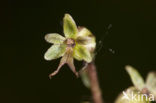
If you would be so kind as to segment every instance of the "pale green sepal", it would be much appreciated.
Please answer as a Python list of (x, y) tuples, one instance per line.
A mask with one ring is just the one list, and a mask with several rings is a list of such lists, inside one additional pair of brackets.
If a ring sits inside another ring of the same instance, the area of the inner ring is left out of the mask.
[(65, 40), (65, 38), (59, 34), (57, 33), (49, 33), (51, 34), (48, 34), (45, 36), (45, 40), (50, 43), (59, 44), (63, 43)]
[(58, 45), (59, 44), (55, 44), (51, 46), (47, 51), (44, 56), (45, 59), (47, 60), (51, 60), (56, 59), (64, 55), (66, 49), (66, 45), (62, 44)]
[(65, 37), (70, 38), (76, 38), (78, 31), (76, 24), (72, 17), (68, 14), (65, 14), (63, 21), (64, 21), (64, 25), (63, 26)]
[(146, 84), (147, 89), (155, 96), (155, 100), (156, 98), (156, 72), (150, 72), (147, 77)]
[(87, 36), (92, 35), (91, 31), (84, 27), (80, 26), (78, 26), (78, 31), (79, 31), (77, 36)]
[(77, 44), (74, 49), (74, 58), (78, 60), (83, 60), (89, 63), (92, 61), (91, 53), (90, 53), (88, 49), (81, 45), (79, 45)]
[(77, 36), (77, 40), (75, 40), (79, 43), (77, 44), (82, 44), (83, 45), (91, 52), (93, 52), (95, 50), (96, 44), (96, 40), (95, 36), (91, 33), (91, 31), (84, 27), (78, 27), (79, 32)]
[(93, 42), (91, 37), (85, 36), (86, 37), (80, 36), (78, 36), (76, 40), (77, 43), (81, 45), (87, 45)]
[(141, 91), (145, 86), (144, 80), (143, 79), (140, 74), (137, 70), (130, 66), (126, 66), (126, 69), (128, 73), (129, 74), (132, 81), (135, 87)]

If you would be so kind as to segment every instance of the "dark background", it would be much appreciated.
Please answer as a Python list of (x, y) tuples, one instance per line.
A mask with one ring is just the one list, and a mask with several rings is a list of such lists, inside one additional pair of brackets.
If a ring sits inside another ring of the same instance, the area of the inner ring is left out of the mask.
[[(83, 100), (90, 100), (90, 91), (82, 85), (81, 79), (77, 79), (67, 66), (63, 66), (59, 74), (50, 80), (47, 76), (56, 69), (59, 63), (59, 60), (54, 60), (49, 62), (44, 60), (43, 55), (50, 46), (44, 39), (45, 34), (55, 32), (63, 34), (62, 23), (62, 19), (65, 13), (70, 13), (73, 17), (78, 25), (86, 26), (88, 28), (93, 32), (97, 39), (97, 48), (103, 48), (98, 50), (95, 62), (98, 70), (99, 78), (104, 100), (108, 103), (112, 103), (119, 93), (123, 90), (132, 85), (131, 81), (124, 68), (128, 64), (133, 66), (138, 69), (145, 79), (148, 72), (152, 70), (156, 70), (156, 5), (155, 0), (74, 0), (70, 1), (66, 0), (36, 1), (11, 0), (1, 3), (0, 11), (1, 27), (0, 37), (1, 45), (1, 68), (0, 92), (0, 103), (79, 103)], [(108, 30), (110, 24), (112, 28)], [(80, 67), (78, 62), (76, 67)], [(102, 44), (98, 42), (102, 40)]]

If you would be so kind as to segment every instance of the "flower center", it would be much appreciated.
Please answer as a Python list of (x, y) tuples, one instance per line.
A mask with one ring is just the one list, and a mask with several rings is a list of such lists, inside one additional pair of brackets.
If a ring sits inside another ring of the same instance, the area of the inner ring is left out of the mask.
[(74, 47), (75, 45), (75, 40), (70, 38), (68, 38), (67, 40), (66, 38), (66, 43), (68, 47)]

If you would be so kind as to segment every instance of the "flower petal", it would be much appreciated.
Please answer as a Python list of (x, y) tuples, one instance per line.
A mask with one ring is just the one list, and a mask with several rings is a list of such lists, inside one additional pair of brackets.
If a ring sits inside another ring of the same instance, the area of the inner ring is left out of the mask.
[(156, 99), (156, 72), (150, 72), (147, 77), (146, 84), (146, 86), (151, 93), (154, 94), (154, 95)]
[(61, 68), (66, 62), (65, 58), (64, 60), (64, 55), (63, 58), (61, 60), (59, 65), (57, 69), (49, 75), (49, 77), (50, 79), (58, 73)]
[(51, 33), (49, 34), (48, 34), (45, 36), (45, 40), (50, 43), (59, 44), (63, 43), (65, 39), (64, 37), (57, 33)]
[(78, 32), (77, 27), (74, 20), (73, 19), (69, 14), (65, 14), (63, 21), (64, 19), (64, 25), (63, 25), (65, 37), (70, 38), (76, 38), (76, 36)]
[(96, 44), (95, 36), (86, 28), (84, 27), (80, 27), (78, 28), (79, 32), (76, 40), (78, 44), (84, 45), (89, 51), (93, 52), (95, 50)]
[(79, 77), (78, 71), (77, 73), (74, 63), (74, 61), (73, 56), (68, 56), (68, 60), (67, 63), (70, 68), (74, 74), (78, 77)]
[(60, 63), (57, 69), (49, 75), (49, 77), (50, 79), (59, 72), (59, 71), (63, 65), (67, 63), (70, 68), (73, 72), (73, 74), (74, 72), (77, 77), (79, 76), (78, 73), (75, 68), (73, 58), (73, 48), (69, 47), (67, 48), (66, 49), (65, 53), (61, 59)]
[(83, 60), (89, 63), (90, 62), (92, 61), (92, 58), (90, 53), (88, 49), (81, 45), (76, 44), (75, 48), (74, 49), (74, 54), (73, 54), (75, 59), (79, 60)]
[(126, 69), (131, 78), (132, 81), (135, 87), (141, 91), (145, 86), (145, 84), (143, 79), (140, 74), (137, 70), (130, 66), (126, 66)]
[(45, 59), (47, 60), (51, 60), (56, 59), (64, 55), (66, 49), (66, 45), (62, 44), (59, 45), (55, 44), (56, 45), (52, 45), (47, 51), (44, 56)]

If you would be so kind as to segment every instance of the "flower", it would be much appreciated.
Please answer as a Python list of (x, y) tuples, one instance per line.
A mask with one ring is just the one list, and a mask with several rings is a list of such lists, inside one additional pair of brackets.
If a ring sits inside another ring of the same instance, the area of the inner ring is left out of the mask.
[(116, 103), (151, 103), (155, 100), (156, 96), (156, 72), (152, 72), (148, 73), (148, 75), (146, 79), (146, 81), (144, 81), (143, 77), (141, 75), (136, 69), (131, 66), (127, 65), (126, 68), (126, 70), (128, 73), (134, 86), (132, 86), (127, 89), (121, 93), (120, 94), (117, 98), (115, 102)]
[(62, 36), (57, 33), (51, 33), (46, 35), (45, 38), (46, 41), (53, 44), (47, 51), (44, 56), (45, 59), (47, 60), (51, 60), (56, 59), (60, 57), (62, 57), (59, 65), (56, 71), (55, 71), (49, 75), (50, 78), (58, 73), (60, 69), (64, 64), (68, 64), (68, 65), (73, 72), (74, 72), (77, 77), (78, 75), (78, 74), (76, 70), (74, 65), (74, 61), (73, 58), (75, 58), (77, 60), (81, 61), (83, 60), (88, 63), (92, 61), (94, 54), (93, 55), (95, 48), (96, 45), (95, 38), (93, 35), (87, 28), (83, 27), (77, 27), (75, 22), (72, 17), (68, 14), (65, 14), (64, 18), (63, 19), (63, 28), (65, 37)]
[(136, 69), (131, 66), (126, 66), (126, 69), (131, 79), (133, 84), (134, 84), (134, 87), (143, 93), (148, 94), (150, 93), (153, 94), (154, 98), (156, 98), (156, 71), (150, 72), (148, 74), (146, 78), (146, 82), (141, 75)]

